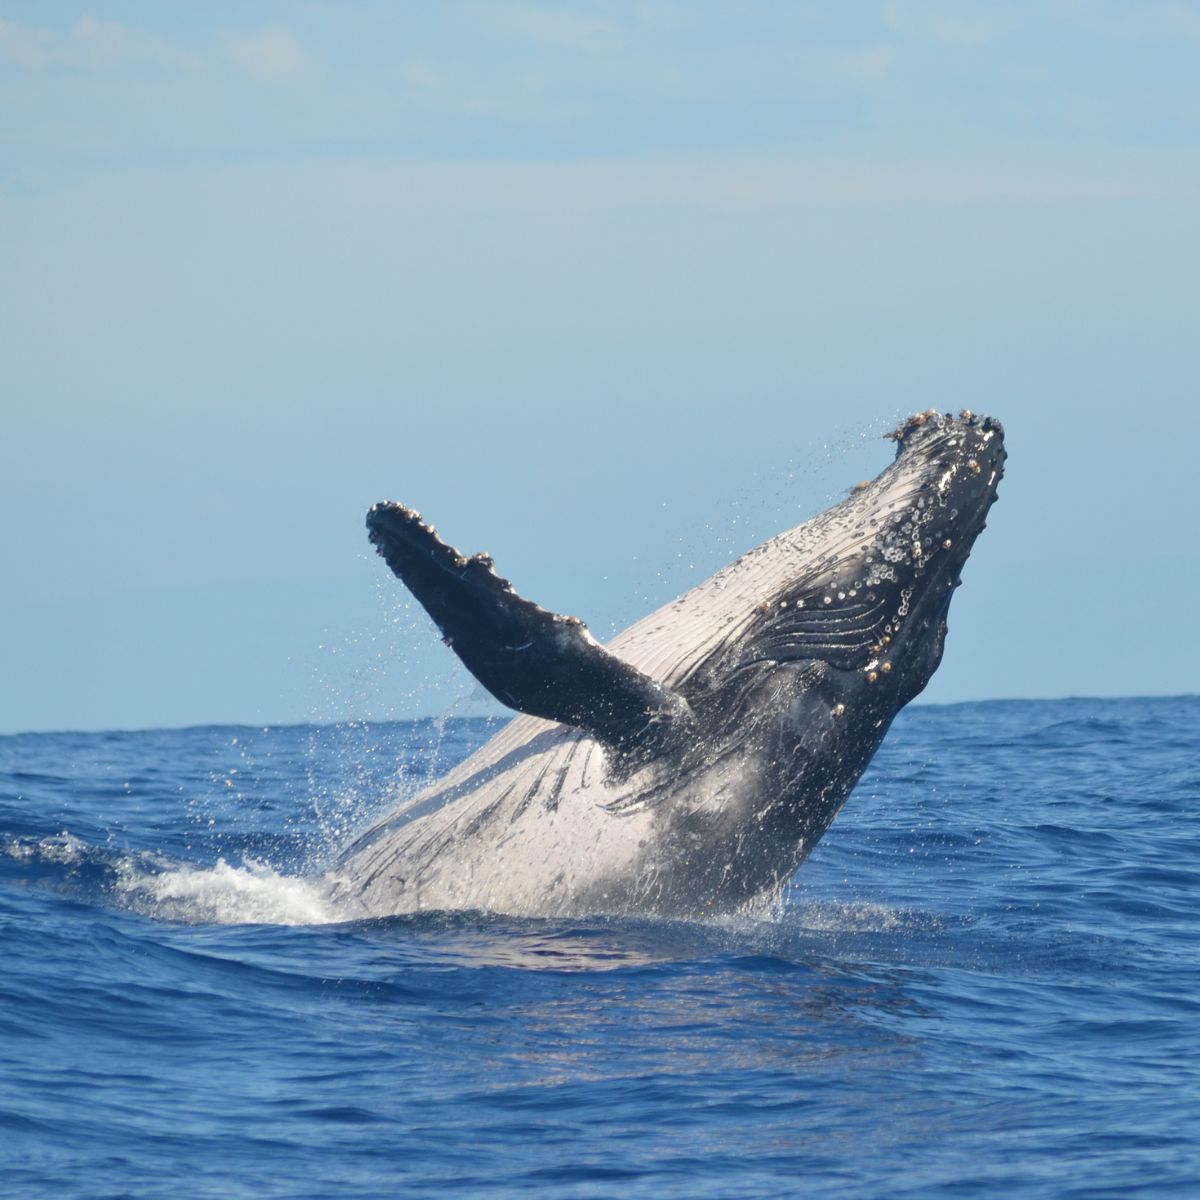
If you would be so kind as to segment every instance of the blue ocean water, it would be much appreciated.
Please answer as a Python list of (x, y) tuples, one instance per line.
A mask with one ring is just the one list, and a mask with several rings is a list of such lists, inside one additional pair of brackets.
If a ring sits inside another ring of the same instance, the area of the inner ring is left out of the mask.
[(307, 881), (374, 811), (479, 744), (491, 730), (481, 721), (0, 737), (0, 1195), (25, 1196), (353, 1197), (411, 1195), (978, 1197), (1200, 1197), (1200, 698), (967, 704), (906, 710), (841, 816), (797, 877), (776, 920), (698, 924), (629, 920), (537, 921), (458, 913), (337, 924)]

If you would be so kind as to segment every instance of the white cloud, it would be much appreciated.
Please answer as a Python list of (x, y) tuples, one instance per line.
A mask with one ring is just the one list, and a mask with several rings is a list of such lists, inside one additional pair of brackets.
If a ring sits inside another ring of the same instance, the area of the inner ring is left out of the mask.
[(726, 154), (595, 160), (567, 163), (455, 163), (408, 165), (357, 162), (330, 166), (263, 169), (263, 177), (286, 173), (305, 194), (317, 188), (316, 178), (336, 195), (370, 195), (393, 211), (520, 211), (557, 213), (614, 210), (689, 212), (801, 210), (809, 206), (917, 204), (926, 205), (1105, 203), (1135, 199), (1200, 201), (1200, 169), (1185, 157), (1169, 152), (1116, 151), (1068, 153), (1057, 151), (957, 160), (916, 156), (902, 163), (886, 156), (867, 155), (856, 163), (790, 154)]
[(270, 28), (248, 33), (236, 34), (226, 32), (220, 35), (226, 57), (248, 75), (264, 80), (279, 80), (294, 76), (303, 70), (307, 61), (302, 47), (288, 30), (281, 28)]
[(838, 56), (837, 64), (841, 72), (853, 79), (862, 82), (874, 82), (885, 78), (890, 71), (895, 55), (894, 49), (887, 46), (880, 46)]
[(427, 61), (404, 61), (397, 67), (397, 75), (404, 83), (413, 88), (428, 92), (445, 90), (450, 82), (446, 69)]
[(1200, 4), (1172, 0), (1174, 2), (1106, 7), (1085, 5), (1081, 0), (1055, 0), (1051, 7), (1057, 16), (1091, 32), (1118, 39), (1157, 40), (1163, 39), (1200, 41)]
[(980, 8), (971, 4), (928, 3), (923, 0), (890, 0), (883, 5), (883, 20), (890, 29), (907, 35), (935, 41), (947, 47), (963, 49), (980, 46), (989, 41), (1005, 28), (1009, 21), (1009, 16), (1000, 5)]
[(547, 82), (542, 72), (527, 69), (513, 72), (488, 72), (459, 63), (408, 59), (395, 67), (396, 76), (408, 89), (409, 97), (424, 108), (445, 113), (462, 114), (504, 121), (544, 121), (550, 119), (568, 119), (582, 110), (579, 104), (560, 98), (550, 101)]
[(54, 37), (49, 31), (19, 24), (15, 22), (0, 20), (0, 57), (9, 62), (25, 68), (36, 68), (48, 65), (53, 61), (57, 51)]
[(469, 5), (464, 11), (486, 28), (498, 34), (563, 49), (592, 51), (615, 48), (623, 41), (620, 29), (611, 23), (582, 13), (518, 3)]
[(1173, 3), (1165, 6), (1162, 11), (1162, 20), (1168, 32), (1194, 40), (1200, 41), (1200, 10), (1196, 6), (1179, 3)]
[(177, 67), (189, 59), (180, 49), (164, 39), (114, 22), (104, 21), (85, 15), (79, 19), (68, 34), (59, 34), (47, 29), (0, 20), (0, 58), (28, 70), (63, 68), (99, 71), (138, 64)]
[[(203, 53), (194, 53), (160, 36), (85, 14), (67, 33), (0, 19), (0, 59), (27, 70), (63, 69), (100, 72), (138, 65), (174, 69), (189, 65), (212, 64), (218, 51), (210, 44)], [(268, 28), (249, 32), (221, 32), (219, 53), (248, 75), (260, 79), (276, 80), (293, 76), (304, 69), (307, 59), (301, 46), (286, 28)]]

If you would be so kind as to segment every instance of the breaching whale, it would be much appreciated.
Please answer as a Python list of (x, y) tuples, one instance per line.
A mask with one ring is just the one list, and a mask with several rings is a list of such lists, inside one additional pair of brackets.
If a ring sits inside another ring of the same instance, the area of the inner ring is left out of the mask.
[(396, 503), (375, 504), (366, 518), (371, 542), (426, 610), (470, 672), (494, 697), (521, 714), (450, 773), (370, 828), (348, 848), (330, 875), (331, 894), (350, 915), (379, 916), (429, 909), (479, 909), (519, 915), (649, 914), (682, 917), (746, 910), (776, 895), (835, 818), (901, 708), (925, 687), (942, 658), (949, 601), (991, 504), (1006, 460), (1000, 423), (965, 411), (957, 417), (930, 412), (912, 417), (895, 433), (895, 461), (832, 508), (763, 544), (601, 646), (578, 619), (548, 612), (518, 594), (484, 555), (464, 557), (442, 541), (417, 512)]

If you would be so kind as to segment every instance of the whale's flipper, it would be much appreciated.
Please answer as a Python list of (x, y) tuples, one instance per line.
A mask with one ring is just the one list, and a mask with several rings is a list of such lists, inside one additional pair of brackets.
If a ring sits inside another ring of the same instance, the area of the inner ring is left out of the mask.
[(691, 712), (685, 700), (600, 646), (577, 618), (553, 614), (516, 593), (509, 582), (496, 574), (488, 555), (463, 556), (439, 538), (416, 511), (393, 502), (374, 505), (367, 516), (368, 536), (386, 562), (426, 609), (469, 671), (498, 700), (517, 711), (583, 728), (618, 749), (652, 751), (691, 727)]

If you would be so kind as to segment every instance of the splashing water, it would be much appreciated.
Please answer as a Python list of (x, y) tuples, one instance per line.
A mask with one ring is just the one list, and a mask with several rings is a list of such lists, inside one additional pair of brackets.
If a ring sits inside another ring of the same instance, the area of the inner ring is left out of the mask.
[(192, 924), (250, 924), (305, 925), (329, 923), (340, 919), (327, 902), (321, 887), (309, 879), (281, 874), (265, 864), (247, 860), (243, 866), (232, 866), (220, 857), (214, 866), (206, 868), (181, 865), (150, 871), (135, 859), (127, 859), (117, 868), (116, 893), (131, 909), (160, 919)]

